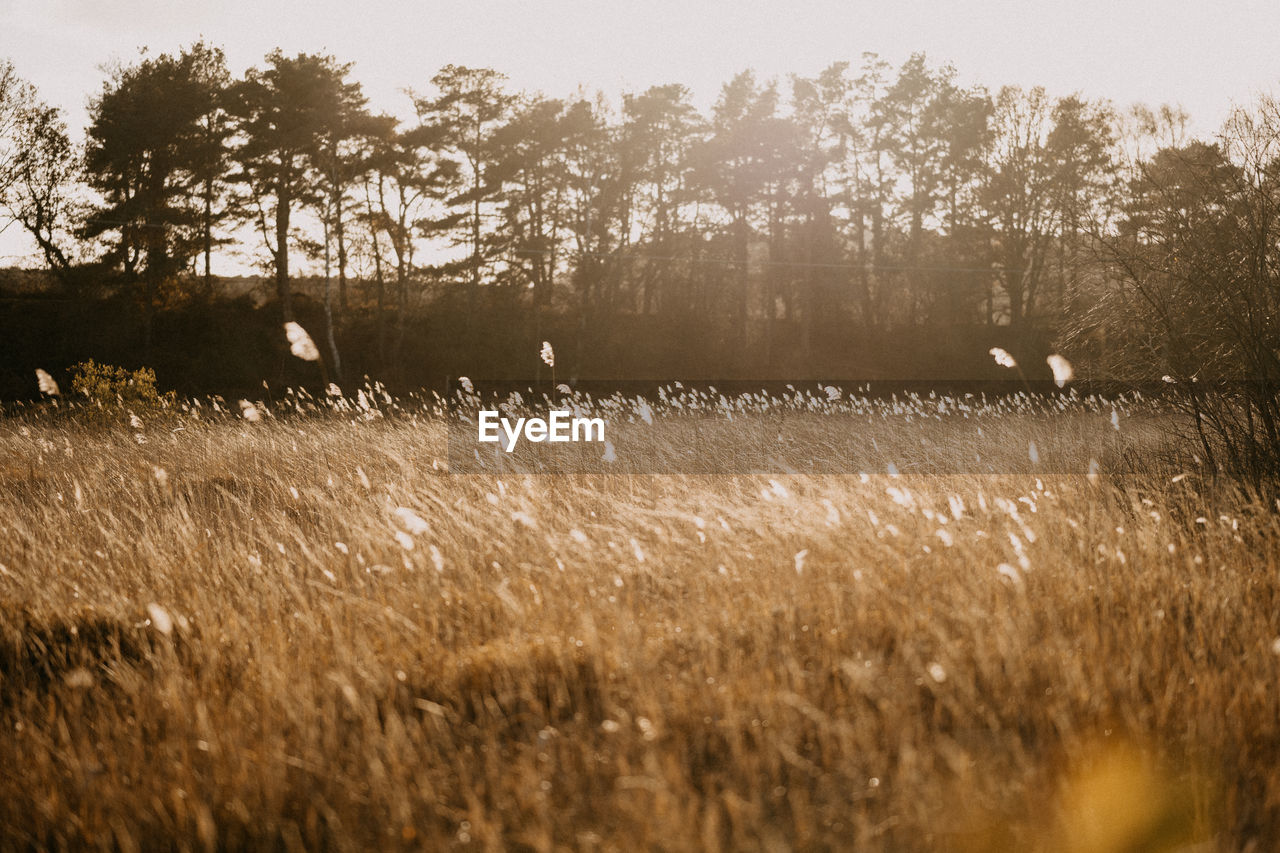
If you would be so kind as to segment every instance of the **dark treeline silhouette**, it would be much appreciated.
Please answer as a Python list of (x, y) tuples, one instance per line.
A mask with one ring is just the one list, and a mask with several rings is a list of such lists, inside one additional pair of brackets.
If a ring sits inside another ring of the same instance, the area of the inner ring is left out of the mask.
[[(1152, 318), (1193, 315), (1195, 270), (1136, 331), (1135, 280), (1154, 293), (1161, 263), (1240, 267), (1235, 258), (1192, 257), (1185, 244), (1222, 246), (1229, 199), (1271, 193), (1269, 164), (1248, 173), (1246, 136), (1257, 150), (1274, 126), (1234, 119), (1234, 145), (1186, 139), (1186, 116), (1172, 107), (1119, 109), (1075, 94), (1053, 99), (1043, 89), (965, 87), (952, 70), (915, 55), (897, 69), (873, 55), (779, 82), (743, 72), (726, 83), (705, 115), (682, 85), (655, 86), (611, 104), (602, 96), (561, 99), (512, 91), (498, 71), (446, 65), (424, 89), (410, 91), (414, 119), (373, 114), (350, 66), (326, 55), (272, 53), (237, 80), (217, 48), (200, 43), (173, 55), (147, 55), (112, 71), (91, 103), (85, 140), (70, 140), (63, 121), (8, 64), (0, 64), (0, 211), (33, 239), (47, 266), (49, 286), (36, 295), (0, 295), (0, 394), (30, 394), (32, 367), (59, 370), (83, 358), (155, 367), (164, 386), (203, 391), (320, 379), (314, 366), (290, 360), (280, 324), (299, 320), (321, 346), (327, 376), (346, 382), (367, 374), (399, 386), (439, 384), (449, 375), (534, 377), (540, 340), (553, 341), (562, 378), (816, 377), (950, 379), (999, 376), (986, 351), (997, 344), (1040, 366), (1052, 346), (1068, 345), (1103, 376), (1192, 375), (1194, 364), (1169, 367), (1173, 319), (1162, 329)], [(266, 304), (229, 295), (212, 268), (230, 250), (258, 259), (273, 285)], [(1254, 233), (1253, 273), (1268, 274), (1268, 234)]]

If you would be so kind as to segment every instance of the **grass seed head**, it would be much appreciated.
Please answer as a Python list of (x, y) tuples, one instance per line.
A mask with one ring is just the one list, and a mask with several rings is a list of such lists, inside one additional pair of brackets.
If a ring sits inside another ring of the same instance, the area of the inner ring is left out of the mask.
[(51, 397), (60, 395), (60, 390), (58, 384), (49, 373), (42, 369), (37, 369), (35, 371), (40, 392)]
[(284, 324), (285, 332), (290, 345), (291, 354), (305, 361), (319, 361), (320, 354), (313, 340), (303, 327), (296, 322), (290, 321)]
[(1000, 366), (1008, 368), (1013, 368), (1017, 366), (1016, 361), (1009, 352), (999, 347), (994, 347), (989, 350), (989, 354), (993, 357), (996, 363)]
[(1060, 388), (1064, 387), (1067, 382), (1071, 381), (1074, 375), (1073, 367), (1067, 359), (1058, 354), (1050, 354), (1046, 360), (1052, 372), (1056, 385)]

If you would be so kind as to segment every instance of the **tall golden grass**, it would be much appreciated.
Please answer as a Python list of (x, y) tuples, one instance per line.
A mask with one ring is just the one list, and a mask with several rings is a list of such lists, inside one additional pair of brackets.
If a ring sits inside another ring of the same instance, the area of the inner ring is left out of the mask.
[[(1072, 428), (1073, 474), (448, 475), (440, 418), (279, 417), (190, 421), (114, 431), (24, 415), (0, 422), (0, 840), (2, 848), (704, 850), (798, 849), (1119, 851), (1273, 849), (1280, 835), (1280, 525), (1276, 512), (1229, 483), (1208, 484), (1173, 464), (1123, 472), (1099, 450), (1114, 431), (1106, 409)], [(1026, 451), (1045, 423), (1015, 412), (988, 422), (984, 441)], [(664, 415), (635, 428), (673, 445), (690, 440), (690, 419)], [(826, 428), (839, 430), (895, 429), (833, 417)], [(953, 425), (944, 417), (923, 428), (941, 435)], [(634, 434), (618, 455), (644, 453)], [(1103, 477), (1082, 475), (1098, 457)]]

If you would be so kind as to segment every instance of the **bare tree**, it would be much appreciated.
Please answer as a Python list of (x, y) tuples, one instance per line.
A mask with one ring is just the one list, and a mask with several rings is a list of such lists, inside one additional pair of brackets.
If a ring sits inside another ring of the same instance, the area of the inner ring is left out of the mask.
[(40, 250), (48, 267), (64, 285), (71, 284), (72, 259), (67, 244), (69, 227), (72, 216), (72, 190), (77, 173), (77, 157), (60, 112), (41, 101), (34, 87), (19, 78), (9, 62), (0, 62), (0, 212), (0, 232), (14, 223), (24, 229)]
[(1249, 474), (1257, 485), (1280, 470), (1280, 217), (1280, 104), (1265, 98), (1252, 109), (1236, 110), (1215, 144), (1196, 141), (1161, 149), (1140, 165), (1130, 185), (1124, 215), (1114, 231), (1100, 235), (1100, 266), (1079, 303), (1089, 308), (1069, 318), (1069, 340), (1083, 352), (1090, 351), (1103, 374), (1134, 383), (1162, 376), (1173, 399), (1184, 406), (1203, 462), (1211, 468)]

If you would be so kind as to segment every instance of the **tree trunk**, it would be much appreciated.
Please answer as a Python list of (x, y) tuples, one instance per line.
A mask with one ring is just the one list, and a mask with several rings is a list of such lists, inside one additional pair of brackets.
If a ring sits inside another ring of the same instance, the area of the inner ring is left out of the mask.
[(397, 302), (396, 335), (393, 353), (394, 368), (396, 375), (400, 377), (402, 370), (402, 352), (405, 335), (407, 308), (407, 293), (408, 287), (407, 276), (408, 272), (403, 251), (399, 251), (397, 255)]
[(749, 272), (749, 239), (748, 228), (744, 213), (740, 215), (736, 224), (736, 236), (739, 272), (739, 297), (736, 301), (735, 333), (737, 338), (735, 347), (738, 357), (738, 364), (741, 364), (747, 349), (750, 281)]
[(479, 197), (479, 184), (478, 178), (474, 190), (477, 194), (473, 202), (471, 275), (468, 301), (469, 315), (474, 315), (479, 289), (481, 262), (481, 217)]
[(143, 335), (143, 356), (144, 362), (151, 363), (155, 295), (156, 291), (155, 278), (149, 266), (144, 275)]
[(336, 343), (333, 318), (331, 287), (330, 225), (327, 220), (324, 224), (324, 263), (325, 267), (324, 282), (324, 302), (326, 333), (326, 337), (333, 367), (333, 375), (336, 381), (342, 383), (342, 371), (340, 358)]
[(211, 267), (212, 241), (212, 222), (213, 184), (211, 179), (205, 181), (204, 196), (204, 289), (206, 298), (213, 298), (213, 289)]
[(291, 200), (289, 190), (284, 186), (280, 186), (277, 191), (277, 205), (275, 213), (276, 248), (275, 259), (277, 296), (281, 306), (283, 321), (287, 323), (294, 320), (294, 316), (291, 295), (289, 270), (288, 237), (290, 222), (290, 208)]
[(345, 235), (345, 224), (343, 219), (342, 192), (336, 192), (334, 199), (334, 226), (337, 245), (338, 278), (339, 282), (339, 307), (344, 316), (348, 310), (348, 302), (347, 255)]
[(379, 227), (375, 220), (371, 198), (366, 181), (366, 205), (369, 218), (374, 257), (376, 290), (375, 323), (375, 334), (380, 368), (385, 371), (387, 366), (387, 358), (385, 332), (385, 284), (379, 238)]

